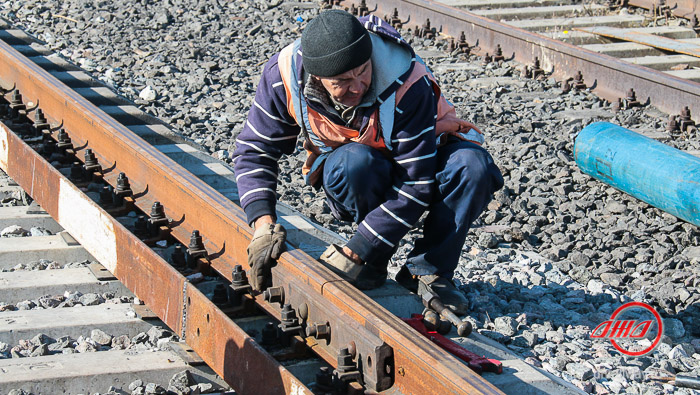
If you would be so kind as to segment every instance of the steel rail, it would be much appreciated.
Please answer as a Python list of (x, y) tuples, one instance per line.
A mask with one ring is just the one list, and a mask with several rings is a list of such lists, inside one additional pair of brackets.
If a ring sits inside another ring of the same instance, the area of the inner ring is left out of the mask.
[[(0, 167), (21, 186), (54, 218), (73, 235), (80, 235), (79, 240), (81, 244), (134, 293), (176, 333), (188, 339), (188, 343), (218, 375), (238, 391), (242, 393), (276, 393), (297, 394), (312, 393), (301, 382), (275, 360), (244, 331), (225, 315), (203, 294), (193, 286), (188, 286), (185, 277), (175, 270), (156, 253), (94, 202), (4, 124), (0, 123)], [(200, 345), (204, 342), (212, 342), (218, 346), (210, 349)], [(253, 376), (266, 378), (259, 381), (246, 379)], [(192, 317), (183, 323), (183, 316)], [(205, 323), (198, 317), (205, 317)]]
[[(99, 163), (111, 170), (104, 178), (114, 186), (117, 172), (126, 172), (135, 193), (140, 196), (134, 203), (147, 213), (154, 200), (162, 203), (168, 216), (178, 223), (171, 234), (186, 245), (193, 230), (201, 230), (209, 257), (205, 263), (230, 281), (233, 265), (240, 264), (247, 268), (246, 249), (251, 237), (251, 231), (240, 208), (110, 117), (5, 43), (0, 41), (0, 82), (5, 87), (15, 85), (25, 99), (37, 102), (51, 122), (62, 123), (76, 146), (89, 146), (96, 153)], [(462, 363), (421, 336), (400, 320), (300, 250), (291, 249), (282, 255), (273, 275), (273, 285), (284, 287), (290, 298), (302, 296), (309, 299), (309, 316), (323, 317), (330, 323), (335, 333), (351, 330), (355, 339), (352, 343), (363, 368), (365, 381), (375, 380), (374, 385), (383, 390), (387, 384), (400, 393), (501, 393), (495, 387), (468, 369)], [(105, 265), (175, 331), (181, 333), (190, 346), (225, 379), (235, 377), (231, 371), (233, 350), (243, 350), (243, 356), (253, 355), (256, 348), (247, 339), (233, 338), (238, 334), (222, 313), (217, 310), (197, 291), (175, 275), (174, 270), (162, 260), (151, 260), (146, 248), (124, 234), (121, 226), (113, 225), (121, 236), (88, 250)], [(106, 232), (89, 225), (95, 219), (82, 219), (79, 211), (72, 216), (62, 215), (62, 211), (69, 203), (57, 205), (53, 194), (60, 189), (55, 177), (49, 177), (50, 171), (37, 164), (42, 162), (21, 146), (16, 136), (6, 133), (1, 156), (8, 171), (50, 213), (69, 225), (67, 229), (83, 245), (96, 244), (88, 242)], [(334, 366), (338, 363), (331, 358), (345, 343), (343, 336), (333, 336), (333, 341), (321, 355)], [(391, 357), (384, 361), (365, 359), (381, 348), (382, 342), (390, 347)], [(287, 393), (293, 390), (296, 382), (285, 374), (279, 373)], [(240, 392), (245, 393), (247, 382), (233, 381), (232, 386), (242, 385)], [(271, 304), (261, 302), (257, 302), (270, 311), (279, 311)], [(181, 296), (187, 299), (180, 309)], [(162, 292), (161, 287), (168, 288), (168, 293)]]
[[(487, 52), (493, 54), (497, 45), (501, 47), (506, 58), (512, 58), (524, 64), (533, 64), (536, 57), (540, 59), (541, 67), (560, 80), (571, 78), (577, 71), (581, 71), (586, 83), (592, 91), (601, 97), (611, 101), (626, 97), (629, 89), (633, 88), (641, 103), (647, 101), (652, 105), (669, 114), (678, 114), (686, 105), (696, 117), (700, 112), (700, 83), (683, 79), (645, 67), (631, 64), (604, 54), (600, 54), (512, 26), (485, 18), (466, 11), (428, 0), (383, 0), (377, 1), (374, 7), (368, 2), (369, 11), (378, 16), (391, 15), (394, 8), (398, 9), (400, 20), (406, 20), (409, 25), (421, 26), (427, 18), (443, 35), (457, 38), (463, 30), (470, 45), (477, 45), (481, 53)], [(342, 5), (349, 7), (355, 3), (351, 1), (343, 1)]]

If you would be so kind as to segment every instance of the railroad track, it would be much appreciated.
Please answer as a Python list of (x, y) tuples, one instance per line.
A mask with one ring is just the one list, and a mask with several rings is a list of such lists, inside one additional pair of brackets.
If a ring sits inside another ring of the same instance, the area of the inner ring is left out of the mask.
[[(421, 35), (439, 35), (453, 42), (451, 48), (467, 48), (491, 59), (514, 59), (525, 66), (527, 75), (536, 78), (541, 75), (550, 76), (573, 87), (590, 90), (606, 100), (624, 106), (650, 104), (670, 115), (687, 118), (700, 113), (700, 86), (697, 70), (659, 71), (665, 67), (673, 67), (674, 62), (688, 62), (688, 67), (696, 67), (697, 57), (647, 58), (644, 55), (660, 56), (664, 51), (639, 44), (608, 44), (596, 34), (567, 29), (595, 29), (596, 25), (616, 23), (620, 26), (641, 26), (649, 19), (639, 15), (585, 16), (570, 17), (571, 14), (588, 15), (609, 12), (602, 5), (569, 5), (565, 2), (536, 2), (541, 8), (527, 9), (535, 3), (518, 1), (496, 2), (469, 0), (449, 0), (437, 2), (426, 0), (391, 0), (379, 2), (335, 2), (359, 13), (370, 12), (384, 16), (387, 21), (408, 26)], [(698, 41), (696, 32), (691, 27), (634, 29), (652, 35), (651, 40), (658, 44), (662, 40), (659, 36), (676, 38), (696, 48)], [(662, 10), (689, 18), (698, 13), (697, 1), (685, 0)], [(629, 4), (658, 9), (655, 2), (640, 0)], [(549, 16), (549, 14), (568, 16), (548, 19), (528, 19), (536, 16)], [(629, 55), (630, 50), (646, 51), (644, 54)], [(619, 59), (610, 55), (618, 55), (627, 59)], [(629, 90), (634, 89), (634, 97)]]
[[(74, 66), (53, 55), (32, 38), (6, 24), (0, 32), (0, 82), (4, 95), (0, 133), (0, 167), (12, 178), (113, 275), (132, 292), (238, 393), (305, 393), (329, 391), (329, 385), (348, 386), (350, 391), (401, 393), (499, 393), (517, 383), (533, 391), (555, 388), (562, 393), (577, 392), (570, 386), (535, 369), (476, 334), (469, 346), (509, 361), (505, 380), (496, 376), (486, 380), (409, 327), (393, 313), (403, 316), (421, 310), (414, 297), (404, 297), (393, 303), (392, 312), (334, 275), (313, 259), (338, 236), (320, 229), (283, 206), (278, 208), (292, 244), (273, 270), (273, 287), (258, 295), (251, 294), (246, 279), (246, 248), (252, 234), (236, 201), (237, 193), (230, 170), (179, 138), (165, 124), (143, 113)], [(269, 316), (278, 320), (272, 325)]]
[(591, 51), (612, 56), (632, 64), (640, 65), (661, 71), (667, 74), (700, 83), (700, 68), (699, 46), (697, 18), (693, 12), (679, 11), (677, 6), (672, 8), (665, 4), (660, 10), (657, 4), (645, 13), (632, 13), (626, 8), (621, 12), (622, 5), (614, 3), (604, 5), (598, 4), (575, 4), (571, 2), (562, 2), (547, 4), (536, 2), (513, 2), (457, 1), (453, 0), (440, 2), (446, 5), (464, 9), (477, 15), (500, 21), (506, 24), (541, 34), (545, 36), (576, 45)]
[[(0, 238), (0, 299), (2, 307), (0, 314), (0, 341), (2, 345), (2, 357), (0, 361), (0, 388), (3, 393), (20, 389), (35, 393), (89, 393), (113, 389), (164, 389), (183, 392), (197, 390), (205, 394), (228, 387), (179, 341), (151, 311), (134, 299), (134, 295), (103, 267), (38, 205), (0, 206), (0, 226), (4, 237)], [(0, 172), (0, 188), (6, 201), (27, 195)]]
[(660, 71), (670, 75), (700, 83), (700, 57), (697, 18), (694, 13), (678, 10), (683, 7), (664, 5), (660, 10), (658, 5), (652, 6), (650, 10), (644, 13), (632, 13), (626, 8), (621, 12), (622, 5), (615, 3), (605, 5), (597, 4), (575, 4), (571, 2), (562, 2), (547, 4), (539, 2), (500, 2), (453, 0), (440, 2), (446, 5), (464, 9), (477, 15), (500, 21), (506, 24), (541, 34), (560, 41), (576, 45), (591, 51), (612, 56), (632, 64), (640, 65)]

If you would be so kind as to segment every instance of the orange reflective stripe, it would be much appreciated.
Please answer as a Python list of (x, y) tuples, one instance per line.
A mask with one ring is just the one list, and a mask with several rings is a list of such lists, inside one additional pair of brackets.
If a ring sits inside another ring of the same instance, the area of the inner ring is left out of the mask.
[(294, 42), (281, 50), (278, 59), (278, 66), (285, 89), (287, 106), (289, 114), (293, 117), (298, 125), (300, 121), (296, 119), (296, 115), (291, 94), (292, 91), (290, 83), (295, 76), (292, 75), (291, 68), (291, 60), (293, 55), (292, 52), (294, 48)]
[[(410, 86), (415, 83), (419, 83), (424, 76), (430, 80), (435, 93), (439, 98), (437, 112), (437, 119), (435, 127), (436, 136), (446, 133), (453, 135), (463, 140), (467, 139), (459, 133), (469, 133), (474, 125), (457, 117), (455, 107), (450, 104), (442, 94), (437, 82), (429, 72), (424, 64), (416, 61), (412, 72), (404, 84), (396, 91), (396, 103), (399, 103), (401, 99)], [(482, 138), (475, 138), (475, 140), (468, 140), (480, 145)], [(475, 132), (481, 135), (480, 131)]]

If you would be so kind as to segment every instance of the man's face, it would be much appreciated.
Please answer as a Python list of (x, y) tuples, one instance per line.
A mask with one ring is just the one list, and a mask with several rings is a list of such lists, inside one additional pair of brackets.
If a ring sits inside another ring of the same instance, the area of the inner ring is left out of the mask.
[(335, 101), (347, 106), (355, 106), (361, 103), (363, 97), (370, 87), (372, 75), (372, 64), (370, 59), (363, 64), (342, 74), (331, 77), (316, 77)]

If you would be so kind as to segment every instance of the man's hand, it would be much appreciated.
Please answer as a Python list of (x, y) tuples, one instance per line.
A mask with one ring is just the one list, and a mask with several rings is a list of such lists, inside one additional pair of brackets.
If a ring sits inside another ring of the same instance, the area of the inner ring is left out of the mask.
[(473, 129), (482, 134), (483, 134), (482, 130), (481, 130), (476, 126), (473, 124), (469, 122), (464, 122), (465, 126), (467, 126), (462, 129), (463, 131), (465, 128), (468, 133), (469, 129)]
[(253, 289), (257, 291), (261, 291), (266, 288), (271, 274), (270, 269), (285, 249), (286, 231), (280, 224), (268, 223), (259, 223), (256, 220), (256, 228), (252, 240), (247, 249), (248, 255), (248, 261), (250, 268), (249, 278)]

